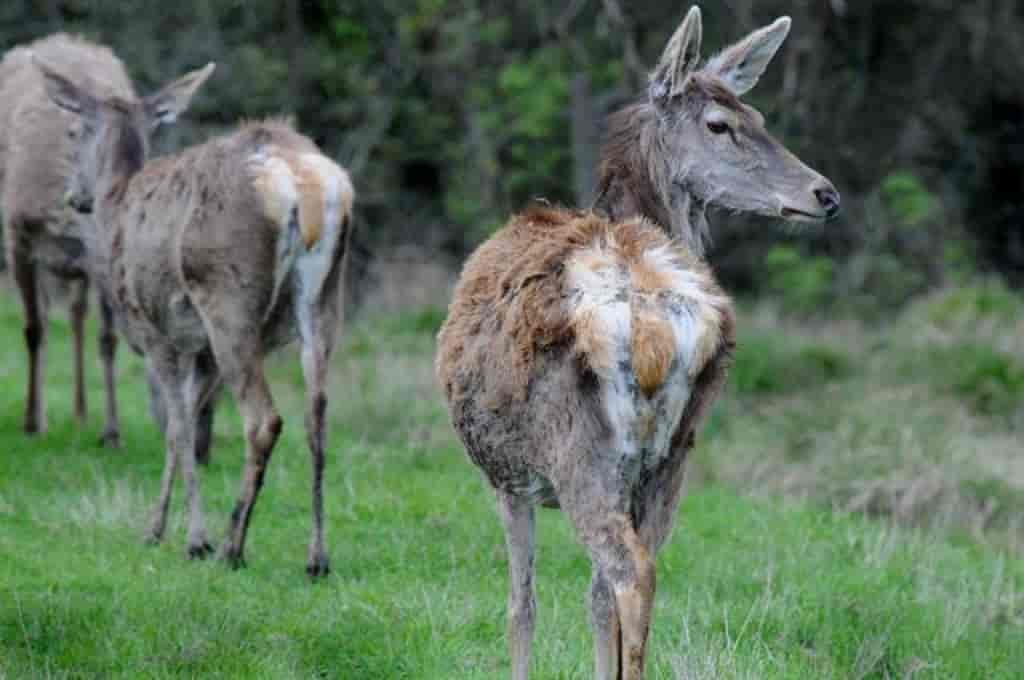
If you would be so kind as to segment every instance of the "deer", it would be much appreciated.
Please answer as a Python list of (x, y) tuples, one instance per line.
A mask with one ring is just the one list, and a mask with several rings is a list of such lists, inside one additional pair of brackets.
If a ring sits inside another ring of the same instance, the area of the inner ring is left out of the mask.
[(512, 678), (527, 679), (536, 611), (534, 576), (535, 506), (561, 509), (590, 558), (589, 610), (594, 638), (595, 677), (604, 680), (634, 680), (643, 677), (656, 585), (656, 555), (669, 536), (680, 502), (686, 456), (695, 444), (695, 432), (723, 387), (736, 338), (733, 306), (705, 261), (709, 205), (801, 222), (822, 222), (837, 215), (841, 198), (830, 181), (804, 164), (766, 131), (762, 114), (738, 99), (755, 85), (789, 33), (791, 21), (785, 16), (701, 63), (702, 12), (694, 6), (668, 42), (643, 100), (609, 117), (601, 160), (597, 197), (591, 209), (582, 212), (539, 203), (517, 215), (473, 253), (464, 265), (438, 339), (435, 367), (453, 425), (468, 454), (494, 490), (506, 544), (509, 571), (508, 634)]
[[(83, 237), (82, 218), (67, 207), (65, 187), (73, 167), (76, 139), (83, 134), (82, 121), (53, 105), (46, 93), (42, 76), (32, 63), (33, 54), (52, 63), (106, 96), (132, 101), (138, 99), (122, 61), (108, 48), (61, 32), (8, 51), (0, 63), (0, 210), (6, 230), (6, 254), (21, 300), (25, 316), (24, 335), (29, 359), (23, 430), (32, 436), (47, 431), (47, 419), (44, 390), (44, 371), (52, 277), (70, 288), (70, 316), (73, 345), (73, 415), (81, 427), (87, 420), (84, 355), (84, 332), (90, 292), (90, 263)], [(120, 446), (120, 431), (116, 394), (116, 354), (118, 342), (111, 304), (101, 293), (99, 297), (100, 318), (98, 344), (103, 368), (105, 393), (105, 421), (100, 443), (113, 448)], [(199, 459), (206, 461), (213, 415), (212, 406), (203, 411)], [(161, 90), (146, 100), (145, 105), (154, 110), (166, 105), (168, 90)], [(174, 118), (169, 111), (152, 119), (155, 126), (170, 123)], [(159, 412), (161, 402), (156, 394), (153, 410)]]
[[(215, 552), (206, 531), (194, 458), (197, 414), (221, 382), (232, 392), (244, 421), (245, 461), (240, 490), (217, 557), (232, 568), (244, 567), (244, 542), (268, 463), (284, 423), (273, 402), (263, 365), (266, 354), (298, 338), (306, 389), (305, 424), (312, 465), (312, 529), (306, 572), (315, 579), (330, 573), (324, 541), (322, 484), (325, 458), (328, 363), (335, 339), (355, 194), (348, 174), (287, 121), (273, 119), (242, 124), (233, 131), (167, 157), (148, 159), (148, 137), (158, 113), (135, 100), (98, 97), (44, 60), (37, 60), (52, 101), (84, 122), (76, 169), (68, 186), (75, 204), (93, 210), (101, 286), (108, 289), (123, 336), (143, 353), (160, 387), (166, 410), (165, 460), (158, 499), (145, 538), (156, 544), (163, 538), (176, 467), (180, 462), (188, 517), (186, 555), (201, 559)], [(177, 101), (188, 99), (213, 71), (213, 63), (179, 78), (173, 89)]]

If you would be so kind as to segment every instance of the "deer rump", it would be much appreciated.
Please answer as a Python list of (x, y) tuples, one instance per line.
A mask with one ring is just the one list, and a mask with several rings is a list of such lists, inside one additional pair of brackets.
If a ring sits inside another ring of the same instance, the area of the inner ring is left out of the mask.
[(295, 269), (298, 274), (299, 313), (319, 297), (326, 278), (333, 264), (333, 257), (343, 236), (343, 222), (350, 212), (354, 193), (346, 173), (331, 160), (317, 153), (299, 153), (271, 145), (251, 156), (248, 161), (254, 189), (262, 200), (264, 215), (281, 230), (278, 236), (277, 258), (273, 291), (267, 311), (268, 316), (274, 309), (286, 277)]
[(668, 238), (660, 228), (640, 218), (614, 223), (595, 215), (537, 207), (517, 217), (469, 260), (440, 340), (450, 351), (440, 351), (439, 376), (448, 396), (455, 425), (471, 456), (483, 467), (496, 487), (552, 505), (558, 500), (540, 461), (512, 448), (533, 449), (581, 439), (603, 442), (604, 455), (617, 457), (615, 466), (634, 482), (670, 454), (672, 441), (703, 369), (728, 342), (725, 329), (731, 318), (731, 304), (704, 264), (679, 243)]

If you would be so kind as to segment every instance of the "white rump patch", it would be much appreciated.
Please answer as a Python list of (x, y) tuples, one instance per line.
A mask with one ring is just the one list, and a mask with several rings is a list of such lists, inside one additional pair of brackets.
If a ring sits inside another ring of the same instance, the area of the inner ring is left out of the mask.
[(318, 301), (326, 279), (333, 264), (342, 234), (341, 226), (344, 219), (350, 216), (355, 196), (354, 190), (348, 174), (331, 160), (319, 154), (306, 153), (299, 157), (299, 162), (314, 172), (319, 179), (324, 196), (323, 232), (311, 249), (302, 251), (296, 264), (299, 286), (297, 304), (300, 326), (300, 333), (306, 340), (312, 335), (310, 307)]
[(674, 363), (663, 385), (648, 399), (637, 386), (631, 363), (631, 306), (636, 287), (631, 279), (630, 266), (615, 252), (614, 244), (606, 247), (595, 245), (575, 255), (567, 264), (567, 281), (571, 294), (571, 313), (579, 344), (582, 333), (588, 335), (579, 349), (587, 353), (592, 369), (601, 378), (604, 407), (616, 441), (615, 451), (608, 453), (650, 465), (668, 455), (672, 437), (691, 395), (694, 380), (718, 346), (721, 310), (728, 306), (728, 300), (713, 293), (713, 283), (704, 272), (692, 270), (679, 259), (671, 247), (653, 248), (643, 255), (643, 265), (666, 284), (654, 294), (646, 294), (645, 305), (653, 305), (670, 324), (676, 347)]
[(685, 363), (689, 377), (693, 379), (702, 370), (716, 348), (719, 339), (722, 310), (728, 306), (728, 298), (712, 293), (713, 283), (705, 273), (693, 270), (678, 262), (671, 248), (661, 247), (647, 251), (644, 255), (645, 265), (664, 275), (670, 282), (670, 294), (679, 304), (682, 312), (676, 313), (666, 306), (666, 315), (673, 327), (677, 344), (677, 357)]
[(276, 306), (284, 282), (296, 259), (300, 240), (296, 220), (296, 208), (299, 200), (296, 178), (285, 160), (265, 153), (257, 153), (250, 157), (248, 163), (254, 179), (254, 184), (263, 201), (263, 213), (283, 230), (278, 239), (273, 293), (265, 314), (268, 318)]

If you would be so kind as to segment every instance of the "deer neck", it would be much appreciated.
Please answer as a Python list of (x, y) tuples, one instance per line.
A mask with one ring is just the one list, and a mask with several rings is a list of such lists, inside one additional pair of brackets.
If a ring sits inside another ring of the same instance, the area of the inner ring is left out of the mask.
[(687, 185), (674, 181), (669, 162), (670, 154), (659, 133), (657, 115), (649, 103), (628, 108), (611, 116), (599, 174), (598, 194), (593, 210), (616, 222), (639, 215), (657, 224), (687, 245), (696, 255), (703, 257), (709, 234), (705, 203), (694, 194)]
[(103, 223), (108, 223), (124, 203), (127, 190), (131, 181), (141, 170), (145, 164), (147, 153), (145, 140), (126, 123), (114, 126), (110, 131), (109, 143), (105, 147), (105, 152), (100, 160), (95, 189), (97, 215)]

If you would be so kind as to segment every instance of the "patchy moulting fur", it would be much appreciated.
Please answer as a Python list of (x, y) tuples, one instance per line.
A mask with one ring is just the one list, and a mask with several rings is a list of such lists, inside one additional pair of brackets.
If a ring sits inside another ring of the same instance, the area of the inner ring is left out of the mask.
[[(726, 339), (721, 332), (732, 312), (729, 300), (716, 283), (707, 267), (679, 242), (671, 240), (659, 227), (639, 217), (616, 224), (593, 214), (537, 206), (515, 218), (468, 261), (446, 325), (441, 333), (437, 372), (451, 397), (459, 398), (459, 374), (465, 362), (486, 362), (488, 382), (484, 389), (486, 401), (496, 409), (510, 400), (528, 399), (538, 353), (559, 345), (568, 348), (580, 366), (594, 373), (607, 388), (605, 404), (611, 411), (622, 411), (626, 403), (642, 405), (633, 415), (611, 418), (623, 432), (636, 430), (635, 421), (652, 422), (654, 408), (668, 408), (676, 416), (664, 420), (674, 429), (690, 392), (690, 385)], [(472, 336), (497, 327), (504, 329), (490, 344), (472, 344)]]
[(839, 194), (827, 179), (801, 162), (765, 130), (763, 116), (738, 98), (755, 84), (789, 32), (790, 20), (783, 18), (730, 47), (701, 68), (701, 9), (693, 7), (675, 32), (651, 75), (647, 98), (609, 118), (593, 214), (536, 207), (516, 217), (474, 253), (465, 266), (439, 339), (437, 366), (454, 425), (469, 454), (496, 491), (509, 557), (509, 638), (514, 679), (527, 679), (536, 604), (533, 586), (534, 504), (561, 507), (591, 559), (590, 611), (595, 643), (595, 676), (604, 680), (641, 679), (654, 597), (654, 556), (671, 531), (681, 493), (685, 460), (699, 424), (722, 387), (734, 339), (734, 312), (701, 258), (710, 235), (706, 214), (708, 206), (805, 222), (821, 222), (839, 213)]
[[(351, 213), (354, 197), (354, 189), (347, 173), (330, 159), (316, 153), (298, 153), (276, 146), (271, 146), (251, 155), (248, 164), (253, 186), (263, 203), (263, 212), (281, 231), (278, 241), (278, 265), (275, 269), (275, 284), (267, 314), (273, 311), (285, 278), (295, 267), (302, 297), (310, 302), (319, 294), (333, 261), (331, 255), (335, 253), (342, 230), (342, 217)], [(308, 320), (303, 317), (304, 306), (299, 306), (300, 333), (308, 327)]]

